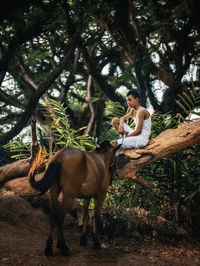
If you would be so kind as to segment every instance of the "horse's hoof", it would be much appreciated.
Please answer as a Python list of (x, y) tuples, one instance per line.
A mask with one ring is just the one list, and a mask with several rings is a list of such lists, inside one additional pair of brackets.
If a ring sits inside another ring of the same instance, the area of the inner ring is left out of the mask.
[(62, 256), (70, 256), (70, 252), (68, 247), (65, 243), (61, 242), (57, 242), (57, 248), (59, 249)]
[(81, 246), (87, 246), (87, 238), (85, 236), (81, 236), (79, 244)]
[(47, 256), (52, 256), (53, 254), (53, 253), (52, 249), (50, 249), (46, 247), (44, 251), (44, 255)]
[(95, 242), (93, 245), (93, 249), (96, 250), (101, 250), (101, 244), (99, 242)]
[(53, 243), (53, 240), (51, 236), (49, 236), (46, 242), (46, 246), (44, 252), (45, 256), (52, 256), (53, 255), (53, 251), (52, 247)]

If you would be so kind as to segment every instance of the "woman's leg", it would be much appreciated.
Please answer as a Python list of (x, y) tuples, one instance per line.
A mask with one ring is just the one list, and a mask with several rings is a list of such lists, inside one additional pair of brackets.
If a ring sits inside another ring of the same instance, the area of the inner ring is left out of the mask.
[(111, 123), (117, 133), (118, 133), (119, 124), (120, 122), (119, 118), (116, 118), (116, 117), (112, 119)]
[(134, 137), (126, 137), (118, 139), (117, 142), (118, 145), (121, 144), (123, 148), (127, 149), (134, 148), (137, 146), (137, 136), (132, 136)]
[(137, 148), (141, 148), (147, 145), (149, 141), (149, 140), (142, 138), (144, 137), (138, 136), (133, 136), (131, 137), (126, 137), (118, 139), (117, 142), (118, 146), (120, 144), (122, 144), (122, 147), (126, 149)]
[[(120, 119), (118, 118), (113, 118), (111, 123), (117, 133), (118, 133), (119, 123), (120, 125)], [(123, 123), (123, 127), (125, 135), (127, 135), (127, 133), (131, 132), (133, 129), (129, 127), (131, 126), (127, 125), (129, 124)]]

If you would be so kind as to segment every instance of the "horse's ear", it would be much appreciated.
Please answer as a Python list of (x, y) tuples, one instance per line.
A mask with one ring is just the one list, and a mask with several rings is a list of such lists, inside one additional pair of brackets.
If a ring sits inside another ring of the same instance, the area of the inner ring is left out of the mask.
[(103, 151), (103, 153), (107, 151), (111, 146), (112, 148), (112, 146), (108, 140), (104, 140), (104, 141), (100, 143), (101, 144), (96, 147), (96, 151), (102, 153)]
[(100, 147), (101, 149), (105, 149), (111, 147), (111, 145), (109, 141), (108, 140), (104, 140), (104, 141), (100, 143)]

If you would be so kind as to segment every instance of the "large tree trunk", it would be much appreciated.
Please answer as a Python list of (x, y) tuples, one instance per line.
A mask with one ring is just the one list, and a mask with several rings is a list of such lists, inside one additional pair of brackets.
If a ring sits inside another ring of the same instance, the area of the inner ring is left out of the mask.
[[(143, 149), (136, 149), (126, 150), (120, 153), (119, 157), (123, 157), (127, 163), (117, 170), (120, 179), (131, 179), (135, 182), (143, 185), (149, 187), (153, 185), (141, 177), (137, 176), (137, 172), (143, 168), (147, 165), (168, 155), (175, 152), (193, 145), (200, 143), (200, 120), (191, 123), (185, 124), (181, 124), (178, 128), (174, 129), (169, 129), (163, 132), (155, 138), (151, 140), (149, 144)], [(30, 168), (31, 159), (18, 161), (7, 165), (0, 168), (0, 184), (2, 184), (13, 179), (21, 177), (27, 176)]]

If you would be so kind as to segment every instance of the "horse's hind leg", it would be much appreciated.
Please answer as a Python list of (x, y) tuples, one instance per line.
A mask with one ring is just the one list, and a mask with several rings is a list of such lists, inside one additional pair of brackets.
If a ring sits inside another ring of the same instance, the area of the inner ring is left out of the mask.
[(65, 216), (65, 213), (70, 210), (73, 204), (73, 198), (70, 198), (63, 195), (63, 200), (62, 207), (61, 205), (57, 212), (56, 227), (57, 225), (57, 235), (58, 237), (57, 248), (61, 249), (60, 250), (62, 255), (65, 256), (69, 256), (70, 254), (69, 249), (65, 242), (63, 231), (63, 224)]
[(93, 222), (93, 247), (95, 250), (99, 250), (101, 249), (101, 245), (99, 239), (100, 223), (100, 213), (106, 194), (106, 192), (102, 192), (95, 200), (95, 210)]
[(58, 236), (57, 244), (57, 248), (60, 249), (62, 255), (67, 256), (69, 256), (70, 255), (68, 246), (66, 245), (63, 232), (64, 213), (63, 206), (62, 207), (61, 206), (57, 212), (56, 227), (57, 225), (57, 238)]
[(90, 199), (86, 199), (85, 201), (84, 199), (83, 212), (83, 227), (82, 234), (80, 238), (80, 245), (82, 246), (86, 246), (87, 244), (87, 238), (86, 234), (88, 221), (89, 218), (88, 213), (88, 209), (90, 201)]
[(53, 253), (53, 238), (52, 236), (54, 228), (56, 221), (56, 210), (58, 202), (58, 198), (60, 191), (60, 190), (59, 186), (55, 185), (50, 189), (49, 194), (50, 198), (49, 198), (50, 216), (50, 231), (48, 239), (47, 237), (46, 245), (44, 253), (45, 253), (45, 256), (51, 256)]

